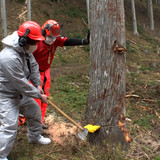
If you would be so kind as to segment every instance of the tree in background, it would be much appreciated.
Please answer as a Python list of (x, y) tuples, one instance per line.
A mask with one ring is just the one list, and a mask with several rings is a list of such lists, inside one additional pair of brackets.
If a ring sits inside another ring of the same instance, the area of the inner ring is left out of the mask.
[(89, 23), (89, 0), (86, 0), (87, 12), (88, 24), (88, 26), (90, 26)]
[(6, 17), (6, 13), (5, 0), (1, 0), (1, 12), (2, 26), (2, 35), (3, 37), (2, 38), (6, 37), (8, 33), (7, 32), (7, 26)]
[(125, 114), (125, 106), (126, 84), (126, 57), (124, 52), (126, 51), (124, 47), (126, 42), (125, 37), (125, 27), (124, 4), (124, 0), (100, 0), (91, 0), (89, 4), (90, 12), (89, 11), (90, 19), (89, 18), (90, 26), (91, 37), (90, 42), (90, 61), (91, 65), (90, 72), (90, 82), (89, 91), (88, 102), (85, 115), (85, 119), (87, 123), (95, 124), (102, 126), (98, 133), (93, 134), (88, 138), (93, 138), (94, 136), (94, 141), (101, 141), (105, 140), (107, 136), (112, 137), (115, 141), (119, 142), (124, 140), (123, 132), (119, 128), (118, 124), (121, 119)]
[(155, 4), (158, 5), (160, 5), (160, 0), (155, 0)]
[(148, 10), (150, 21), (150, 27), (153, 32), (154, 29), (154, 23), (153, 10), (152, 0), (148, 0)]
[(136, 17), (135, 6), (135, 2), (136, 1), (132, 0), (131, 1), (132, 14), (133, 28), (134, 34), (137, 34), (138, 36), (137, 25)]
[(27, 5), (27, 20), (31, 20), (31, 0), (28, 0), (26, 1)]

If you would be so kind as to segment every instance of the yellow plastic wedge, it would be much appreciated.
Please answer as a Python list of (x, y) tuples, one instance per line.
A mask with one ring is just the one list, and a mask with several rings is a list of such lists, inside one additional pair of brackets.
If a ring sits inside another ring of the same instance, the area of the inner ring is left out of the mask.
[(88, 132), (93, 133), (98, 130), (101, 126), (98, 126), (89, 124), (84, 127), (84, 128), (88, 129)]

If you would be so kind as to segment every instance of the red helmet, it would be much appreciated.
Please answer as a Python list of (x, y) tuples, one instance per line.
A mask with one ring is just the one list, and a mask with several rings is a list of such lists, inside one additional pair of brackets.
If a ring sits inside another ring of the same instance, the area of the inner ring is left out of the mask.
[(28, 37), (33, 40), (40, 41), (46, 40), (45, 39), (42, 35), (42, 33), (41, 28), (39, 24), (33, 21), (27, 21), (23, 23), (19, 28), (18, 32), (17, 32), (19, 36), (24, 36), (22, 35), (26, 34), (26, 30), (29, 29), (29, 33), (27, 34), (27, 38)]
[(42, 33), (44, 37), (46, 35), (50, 36), (54, 36), (55, 37), (60, 36), (60, 26), (58, 22), (54, 20), (48, 20), (43, 24), (42, 29)]

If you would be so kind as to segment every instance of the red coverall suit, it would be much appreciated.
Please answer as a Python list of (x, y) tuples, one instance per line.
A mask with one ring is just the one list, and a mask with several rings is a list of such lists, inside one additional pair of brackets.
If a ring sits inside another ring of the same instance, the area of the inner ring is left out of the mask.
[[(43, 89), (45, 94), (49, 97), (50, 84), (51, 84), (50, 68), (53, 60), (56, 49), (58, 46), (63, 47), (65, 40), (66, 42), (67, 37), (59, 37), (50, 45), (49, 45), (44, 42), (39, 42), (36, 50), (33, 54), (36, 60), (39, 65), (40, 74), (41, 78), (42, 88)], [(34, 100), (39, 104), (39, 105), (41, 109), (42, 115), (42, 122), (41, 120), (42, 124), (44, 120), (47, 107), (47, 104), (42, 102), (41, 100), (37, 99)]]

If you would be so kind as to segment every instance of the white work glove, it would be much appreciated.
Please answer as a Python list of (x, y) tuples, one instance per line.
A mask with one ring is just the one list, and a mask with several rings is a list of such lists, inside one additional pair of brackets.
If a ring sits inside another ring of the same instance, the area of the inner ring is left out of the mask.
[(40, 99), (42, 99), (40, 100), (44, 103), (48, 103), (46, 104), (50, 103), (48, 102), (49, 98), (47, 95), (43, 94), (42, 94)]
[(44, 94), (44, 92), (40, 85), (38, 87), (37, 85), (37, 89), (41, 92), (39, 93)]

